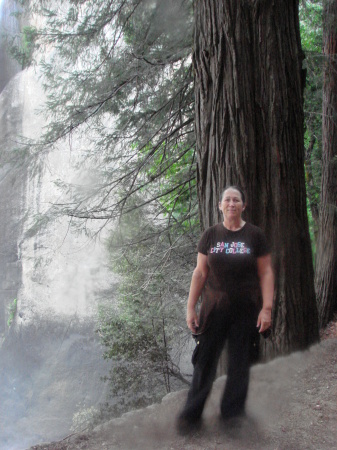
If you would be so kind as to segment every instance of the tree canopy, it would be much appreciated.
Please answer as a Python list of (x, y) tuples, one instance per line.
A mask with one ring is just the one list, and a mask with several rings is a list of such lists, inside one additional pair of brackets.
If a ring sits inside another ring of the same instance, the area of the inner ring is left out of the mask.
[[(59, 140), (77, 133), (88, 136), (88, 148), (85, 156), (99, 181), (91, 193), (81, 197), (79, 192), (72, 191), (72, 201), (67, 205), (62, 204), (62, 212), (82, 218), (114, 219), (125, 211), (126, 198), (141, 191), (144, 200), (138, 206), (153, 204), (162, 199), (164, 203), (181, 209), (177, 194), (186, 193), (192, 199), (195, 186), (195, 150), (193, 71), (191, 61), (193, 42), (193, 0), (170, 1), (122, 0), (95, 2), (90, 0), (62, 2), (19, 0), (23, 13), (44, 18), (34, 26), (25, 27), (23, 34), (23, 49), (28, 48), (34, 64), (39, 64), (48, 101), (43, 112), (49, 119), (48, 126), (36, 149), (40, 155)], [(306, 53), (307, 87), (305, 99), (309, 197), (315, 220), (319, 193), (320, 178), (321, 72), (320, 57), (322, 8), (320, 0), (302, 1), (300, 6), (302, 43)], [(31, 50), (34, 44), (35, 52), (33, 56)]]

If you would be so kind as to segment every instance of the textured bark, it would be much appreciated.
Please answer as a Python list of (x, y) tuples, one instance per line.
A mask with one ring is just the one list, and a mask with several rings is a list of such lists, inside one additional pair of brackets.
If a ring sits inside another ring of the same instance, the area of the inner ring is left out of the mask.
[(323, 19), (323, 51), (325, 58), (323, 97), (323, 113), (322, 136), (323, 145), (322, 152), (322, 171), (321, 204), (318, 242), (317, 247), (316, 272), (315, 281), (317, 296), (320, 326), (325, 326), (337, 310), (337, 0), (327, 0), (324, 2)]
[(243, 187), (248, 195), (248, 206), (245, 218), (264, 229), (272, 246), (276, 279), (275, 307), (273, 313), (274, 338), (266, 347), (266, 354), (271, 355), (286, 353), (292, 350), (305, 348), (318, 339), (318, 323), (314, 289), (314, 277), (306, 208), (304, 168), (303, 111), (303, 72), (301, 66), (303, 58), (299, 35), (298, 0), (262, 0), (195, 0), (195, 45), (193, 59), (195, 70), (196, 125), (198, 164), (198, 189), (201, 223), (204, 228), (221, 221), (218, 204), (221, 191), (225, 185), (237, 183)]

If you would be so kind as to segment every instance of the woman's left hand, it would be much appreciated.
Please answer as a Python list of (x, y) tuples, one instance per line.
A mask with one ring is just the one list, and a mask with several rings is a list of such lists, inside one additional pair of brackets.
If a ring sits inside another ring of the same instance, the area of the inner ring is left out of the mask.
[(263, 308), (262, 309), (259, 314), (257, 322), (257, 327), (259, 327), (259, 332), (261, 333), (271, 327), (271, 309)]

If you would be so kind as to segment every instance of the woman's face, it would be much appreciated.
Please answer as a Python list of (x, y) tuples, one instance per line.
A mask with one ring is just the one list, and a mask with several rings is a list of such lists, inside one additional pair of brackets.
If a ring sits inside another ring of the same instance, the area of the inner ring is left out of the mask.
[(241, 215), (245, 207), (242, 200), (241, 193), (235, 189), (230, 188), (225, 190), (223, 194), (222, 200), (219, 204), (219, 207), (223, 214), (225, 218), (230, 219), (241, 218)]

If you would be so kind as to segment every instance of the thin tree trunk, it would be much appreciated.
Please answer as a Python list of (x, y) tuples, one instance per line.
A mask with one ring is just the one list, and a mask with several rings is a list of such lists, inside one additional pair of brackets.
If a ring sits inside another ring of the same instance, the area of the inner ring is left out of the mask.
[(308, 189), (307, 191), (307, 195), (311, 211), (314, 224), (315, 243), (317, 240), (319, 219), (319, 209), (315, 200), (314, 195), (312, 195), (310, 191), (314, 191), (315, 187), (315, 183), (311, 161), (311, 157), (316, 140), (315, 134), (313, 132), (307, 149), (305, 149), (305, 172)]
[(318, 324), (314, 290), (314, 277), (306, 208), (304, 168), (303, 111), (303, 72), (301, 66), (303, 58), (299, 34), (298, 1), (292, 0), (265, 1), (241, 0), (195, 0), (195, 45), (193, 59), (195, 71), (196, 126), (198, 165), (198, 191), (201, 221), (203, 229), (221, 221), (218, 205), (221, 191), (226, 184), (239, 183), (248, 193), (247, 219), (264, 229), (272, 246), (276, 279), (276, 297), (273, 318), (274, 338), (267, 346), (266, 353), (270, 355), (285, 353), (297, 349), (303, 349), (318, 340)]
[(333, 314), (337, 311), (337, 0), (325, 0), (323, 14), (323, 51), (325, 58), (323, 97), (322, 150), (322, 176), (320, 222), (317, 248), (316, 271), (315, 281), (317, 296), (320, 326), (324, 326), (333, 318)]

